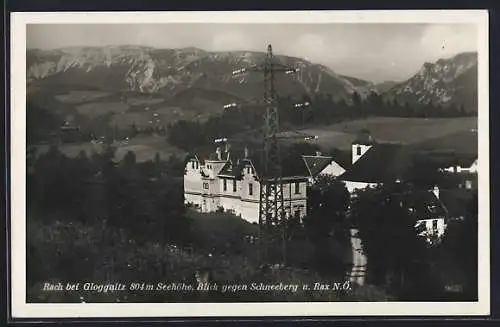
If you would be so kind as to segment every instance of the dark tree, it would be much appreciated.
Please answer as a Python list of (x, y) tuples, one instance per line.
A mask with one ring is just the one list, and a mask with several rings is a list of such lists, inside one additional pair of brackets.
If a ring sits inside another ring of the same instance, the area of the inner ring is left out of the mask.
[(398, 294), (402, 300), (424, 300), (434, 296), (439, 289), (435, 281), (430, 274), (430, 268), (428, 264), (428, 250), (425, 241), (419, 236), (415, 227), (416, 221), (411, 217), (400, 196), (404, 192), (411, 191), (404, 185), (397, 183), (373, 189), (368, 189), (358, 192), (351, 205), (351, 215), (352, 223), (357, 227), (368, 262), (367, 270), (369, 283), (388, 287), (393, 293)]
[(349, 225), (346, 217), (346, 213), (349, 203), (349, 194), (343, 183), (328, 177), (318, 178), (316, 183), (308, 189), (308, 215), (304, 219), (304, 224), (308, 238), (314, 244), (315, 254), (313, 264), (319, 271), (342, 275), (345, 273), (345, 256), (349, 247)]

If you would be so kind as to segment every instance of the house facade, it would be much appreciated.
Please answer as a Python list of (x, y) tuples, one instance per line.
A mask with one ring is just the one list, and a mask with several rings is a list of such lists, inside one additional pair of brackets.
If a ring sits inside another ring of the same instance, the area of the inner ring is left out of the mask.
[[(193, 156), (187, 161), (184, 178), (184, 187), (185, 203), (204, 213), (219, 211), (230, 212), (252, 223), (259, 223), (259, 204), (261, 187), (260, 168), (254, 161), (246, 155), (242, 159), (233, 158), (227, 153), (222, 154), (218, 148), (216, 156), (206, 160), (200, 160), (197, 156)], [(283, 181), (284, 211), (287, 217), (294, 217), (303, 218), (307, 213), (307, 176), (284, 176)]]
[(397, 143), (381, 143), (375, 142), (368, 130), (362, 130), (351, 144), (351, 152), (348, 159), (343, 155), (339, 154), (330, 156), (325, 156), (318, 153), (314, 156), (303, 156), (303, 160), (308, 168), (310, 175), (309, 181), (313, 182), (318, 176), (327, 175), (344, 182), (348, 191), (352, 194), (357, 190), (364, 189), (368, 187), (374, 187), (388, 181), (394, 181), (398, 179), (401, 167), (396, 167), (401, 157), (402, 149), (402, 145)]

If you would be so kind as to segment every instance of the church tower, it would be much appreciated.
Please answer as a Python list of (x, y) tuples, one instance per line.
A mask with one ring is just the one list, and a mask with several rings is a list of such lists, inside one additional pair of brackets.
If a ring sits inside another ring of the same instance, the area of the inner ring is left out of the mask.
[(371, 148), (372, 148), (375, 143), (375, 142), (371, 134), (368, 129), (362, 129), (358, 134), (356, 138), (352, 143), (352, 164), (353, 164), (357, 161)]

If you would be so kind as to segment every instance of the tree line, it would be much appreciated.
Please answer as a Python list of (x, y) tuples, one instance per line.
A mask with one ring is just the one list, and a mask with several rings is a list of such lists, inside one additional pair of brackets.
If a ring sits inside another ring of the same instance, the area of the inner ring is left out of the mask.
[[(430, 103), (423, 105), (414, 105), (407, 103), (402, 103), (392, 100), (384, 100), (381, 95), (374, 92), (363, 98), (359, 93), (354, 92), (350, 99), (342, 99), (336, 100), (331, 94), (317, 94), (311, 97), (306, 95), (299, 98), (285, 97), (280, 97), (277, 102), (280, 118), (281, 129), (297, 129), (297, 128), (332, 124), (348, 120), (363, 119), (374, 116), (429, 118), (460, 117), (474, 115), (461, 106), (451, 105), (447, 107), (438, 104)], [(261, 130), (264, 123), (263, 117), (264, 113), (262, 106), (252, 105), (225, 110), (222, 114), (210, 117), (206, 122), (188, 121), (182, 120), (168, 125), (167, 134), (169, 142), (182, 149), (189, 151), (198, 146), (209, 143), (220, 137), (229, 137), (246, 131)]]

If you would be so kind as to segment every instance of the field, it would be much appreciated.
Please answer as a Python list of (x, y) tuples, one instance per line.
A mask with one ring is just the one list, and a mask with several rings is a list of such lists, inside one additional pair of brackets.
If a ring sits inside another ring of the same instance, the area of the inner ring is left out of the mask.
[[(156, 153), (159, 153), (161, 159), (166, 160), (173, 154), (182, 157), (186, 154), (177, 148), (168, 144), (165, 137), (161, 136), (149, 136), (145, 137), (139, 137), (130, 139), (127, 145), (116, 141), (112, 146), (116, 147), (115, 160), (121, 160), (129, 150), (135, 153), (137, 162), (153, 160)], [(89, 155), (101, 152), (103, 148), (101, 144), (83, 143), (69, 143), (67, 144), (62, 144), (60, 147), (61, 152), (70, 157), (75, 157), (82, 151), (86, 152)], [(41, 145), (37, 148), (39, 153), (42, 153), (48, 150), (48, 145)]]
[(109, 113), (118, 114), (122, 114), (126, 112), (130, 108), (127, 104), (118, 102), (98, 102), (96, 103), (88, 103), (77, 106), (76, 109), (79, 113), (88, 117), (93, 118), (105, 115)]
[(55, 99), (60, 102), (65, 103), (81, 103), (98, 99), (109, 95), (109, 92), (93, 91), (76, 90), (65, 94), (61, 94), (55, 95)]
[[(43, 98), (51, 101), (43, 100), (42, 107), (61, 108), (61, 113), (65, 115), (65, 119), (73, 121), (76, 113), (81, 116), (91, 120), (99, 120), (106, 119), (110, 125), (115, 126), (121, 129), (128, 128), (133, 124), (140, 128), (163, 126), (181, 120), (206, 120), (212, 113), (222, 111), (222, 104), (198, 97), (190, 98), (190, 106), (185, 106), (186, 100), (173, 99), (169, 101), (161, 96), (137, 94), (133, 92), (122, 93), (118, 92), (109, 92), (90, 90), (74, 90), (52, 93), (43, 93)], [(35, 97), (37, 103), (40, 98), (38, 93)], [(36, 90), (32, 91), (36, 94)]]
[(330, 149), (334, 147), (345, 150), (350, 149), (352, 141), (356, 138), (357, 133), (364, 128), (368, 129), (376, 140), (383, 142), (400, 142), (404, 144), (414, 145), (420, 148), (436, 150), (452, 150), (471, 153), (477, 152), (477, 118), (473, 117), (455, 118), (436, 118), (432, 119), (418, 118), (405, 118), (379, 117), (334, 124), (330, 126), (306, 129), (301, 132), (319, 136), (315, 142), (321, 147), (325, 149)]

